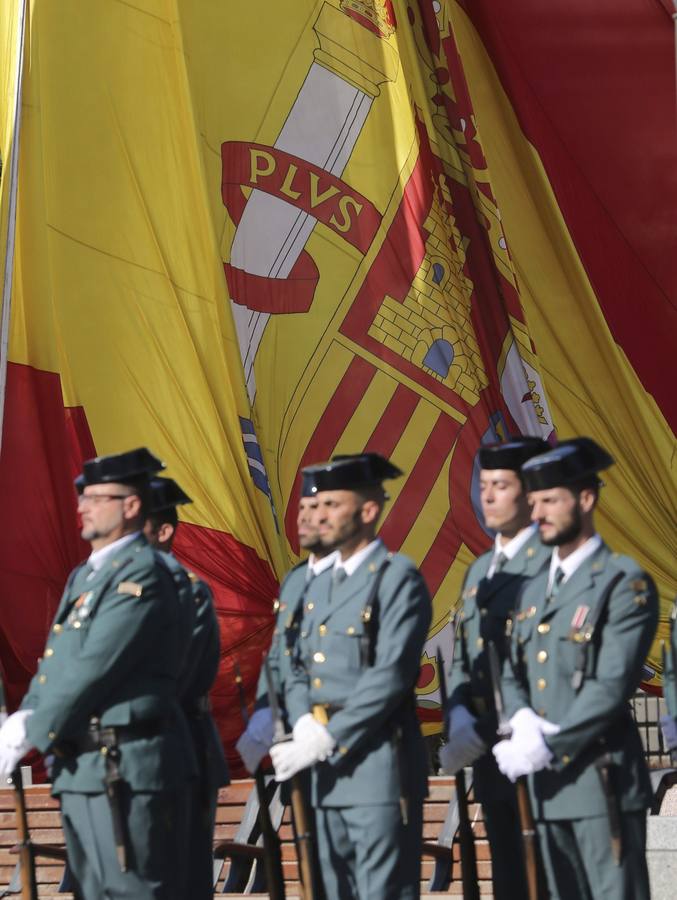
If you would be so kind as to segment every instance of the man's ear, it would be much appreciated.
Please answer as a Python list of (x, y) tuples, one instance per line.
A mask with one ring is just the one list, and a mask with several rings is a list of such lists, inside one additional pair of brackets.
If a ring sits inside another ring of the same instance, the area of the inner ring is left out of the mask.
[(124, 498), (123, 505), (123, 517), (127, 520), (135, 519), (141, 516), (142, 504), (141, 498), (137, 494), (132, 494)]
[(598, 492), (591, 488), (583, 488), (579, 493), (579, 506), (581, 513), (586, 514), (590, 513), (594, 508), (597, 502), (598, 496)]
[(368, 499), (363, 502), (361, 508), (361, 519), (364, 525), (369, 525), (373, 524), (378, 520), (381, 510), (381, 505), (374, 500)]
[(156, 533), (161, 544), (169, 543), (173, 538), (175, 531), (175, 527), (169, 523), (162, 523)]

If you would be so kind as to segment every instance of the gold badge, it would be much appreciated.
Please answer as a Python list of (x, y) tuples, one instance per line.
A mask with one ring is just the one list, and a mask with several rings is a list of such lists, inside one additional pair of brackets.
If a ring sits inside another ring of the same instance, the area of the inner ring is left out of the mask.
[(529, 547), (526, 552), (526, 557), (530, 558), (534, 556), (536, 551), (533, 547)]
[(143, 592), (143, 587), (138, 583), (130, 581), (123, 581), (118, 584), (117, 591), (118, 594), (126, 594), (137, 597), (141, 597)]

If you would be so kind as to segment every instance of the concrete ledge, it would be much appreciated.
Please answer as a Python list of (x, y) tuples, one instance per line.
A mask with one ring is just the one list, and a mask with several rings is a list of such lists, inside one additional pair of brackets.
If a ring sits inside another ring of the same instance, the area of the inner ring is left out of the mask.
[(674, 900), (676, 895), (677, 875), (677, 816), (647, 816), (647, 860), (650, 880), (652, 900)]

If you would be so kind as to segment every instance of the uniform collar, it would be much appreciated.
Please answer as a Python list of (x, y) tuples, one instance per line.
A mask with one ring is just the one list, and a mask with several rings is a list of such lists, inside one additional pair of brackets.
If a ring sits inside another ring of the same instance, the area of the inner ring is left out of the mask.
[(342, 567), (345, 571), (347, 576), (352, 575), (367, 557), (371, 555), (382, 544), (381, 539), (377, 538), (365, 547), (355, 553), (343, 562), (341, 560), (340, 554), (337, 552), (334, 562), (334, 571)]
[(133, 533), (125, 535), (108, 545), (92, 552), (87, 561), (95, 573), (103, 568), (110, 557), (137, 538), (141, 534), (140, 530)]
[(563, 583), (569, 580), (583, 562), (598, 550), (602, 545), (602, 540), (599, 534), (595, 533), (580, 547), (563, 560), (559, 559), (559, 549), (557, 546), (552, 555), (551, 559), (548, 583), (548, 594), (554, 581), (555, 570), (559, 567), (564, 573)]
[(496, 535), (494, 547), (494, 553), (487, 574), (488, 579), (493, 576), (498, 559), (501, 554), (505, 556), (507, 560), (512, 560), (518, 553), (535, 534), (537, 529), (537, 524), (533, 523), (523, 529), (513, 538), (502, 546), (499, 539), (501, 534)]
[(312, 553), (308, 559), (308, 563), (306, 575), (306, 580), (308, 580), (312, 577), (315, 577), (325, 571), (333, 565), (338, 555), (338, 551), (334, 551), (334, 552), (322, 558), (318, 559)]

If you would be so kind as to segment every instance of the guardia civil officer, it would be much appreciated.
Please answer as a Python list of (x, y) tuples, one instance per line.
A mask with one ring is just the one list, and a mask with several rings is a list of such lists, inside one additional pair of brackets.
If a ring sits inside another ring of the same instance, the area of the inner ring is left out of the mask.
[[(286, 575), (281, 585), (279, 598), (276, 604), (276, 623), (270, 648), (267, 655), (268, 664), (282, 714), (286, 717), (284, 706), (284, 685), (287, 678), (292, 653), (297, 641), (304, 599), (314, 579), (333, 565), (335, 553), (323, 547), (319, 537), (318, 510), (314, 478), (308, 473), (303, 473), (297, 519), (297, 534), (301, 549), (309, 552), (308, 558), (302, 561)], [(253, 774), (272, 746), (274, 725), (268, 701), (268, 684), (262, 668), (257, 689), (256, 708), (236, 746), (248, 771)]]
[(473, 791), (482, 804), (484, 821), (491, 848), (493, 889), (496, 900), (519, 900), (527, 895), (522, 843), (514, 786), (498, 769), (489, 747), (496, 741), (497, 722), (486, 651), (489, 640), (495, 644), (500, 660), (504, 658), (506, 620), (514, 614), (520, 592), (526, 581), (547, 565), (551, 553), (540, 541), (536, 524), (532, 523), (519, 467), (529, 459), (550, 449), (546, 441), (535, 437), (512, 437), (507, 442), (481, 447), (478, 453), (480, 468), (480, 501), (485, 524), (496, 532), (494, 546), (469, 567), (464, 583), (449, 686), (448, 743), (440, 750), (440, 762), (451, 775), (474, 762)]
[(294, 667), (284, 690), (294, 740), (271, 748), (277, 780), (285, 780), (304, 767), (312, 766), (312, 785), (324, 884), (327, 897), (384, 900), (419, 897), (423, 799), (427, 790), (427, 759), (415, 708), (415, 688), (421, 655), (431, 618), (430, 596), (419, 572), (407, 557), (390, 553), (374, 533), (386, 499), (382, 481), (402, 475), (400, 470), (383, 457), (371, 453), (336, 459), (304, 470), (314, 476), (320, 513), (319, 528), (323, 546), (340, 552), (330, 573), (320, 575), (307, 593)]
[(189, 785), (188, 840), (184, 854), (186, 895), (195, 899), (213, 900), (213, 837), (219, 787), (229, 784), (229, 774), (222, 744), (210, 711), (209, 692), (216, 678), (220, 657), (220, 642), (219, 629), (211, 592), (206, 583), (181, 565), (171, 552), (179, 523), (176, 506), (193, 502), (175, 481), (168, 478), (153, 478), (151, 482), (149, 507), (144, 532), (151, 546), (162, 552), (162, 559), (178, 579), (181, 593), (192, 608), (193, 616), (189, 648), (179, 676), (179, 695), (182, 709), (188, 723), (198, 764), (198, 777)]
[(82, 536), (93, 548), (88, 560), (70, 575), (49, 634), (43, 657), (20, 710), (10, 717), (0, 732), (0, 768), (6, 776), (30, 747), (54, 755), (52, 791), (61, 801), (63, 826), (70, 865), (82, 898), (173, 898), (184, 900), (179, 894), (180, 858), (185, 839), (187, 783), (196, 773), (195, 759), (186, 723), (177, 700), (179, 673), (189, 642), (179, 627), (179, 602), (172, 576), (143, 536), (151, 475), (164, 467), (146, 448), (85, 461), (78, 505), (82, 521)]
[(641, 900), (650, 896), (645, 855), (646, 811), (651, 799), (651, 788), (639, 735), (628, 704), (640, 683), (643, 665), (657, 627), (658, 603), (654, 582), (632, 558), (612, 553), (594, 529), (594, 512), (600, 494), (599, 472), (614, 464), (609, 454), (589, 438), (575, 438), (525, 463), (521, 471), (542, 541), (553, 549), (550, 565), (526, 584), (512, 630), (512, 665), (506, 665), (505, 694), (513, 735), (492, 749), (502, 771), (512, 779), (528, 774), (534, 815), (551, 898)]

